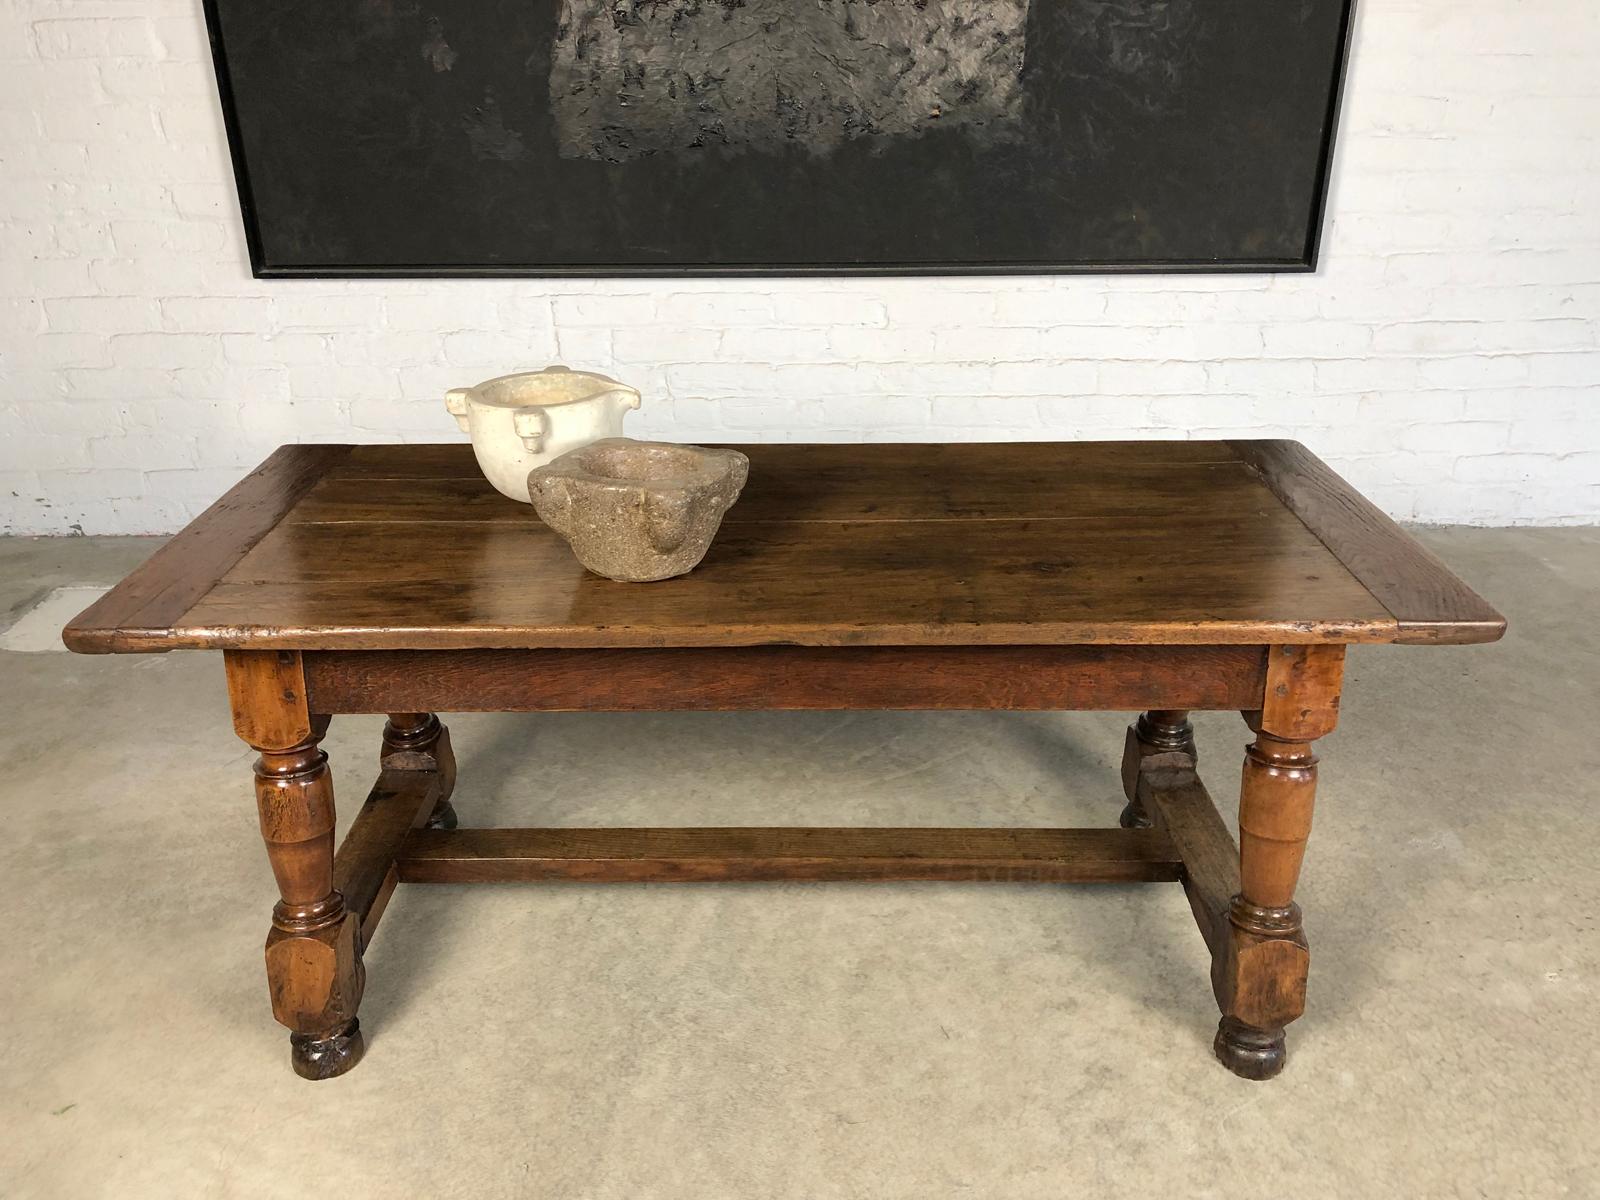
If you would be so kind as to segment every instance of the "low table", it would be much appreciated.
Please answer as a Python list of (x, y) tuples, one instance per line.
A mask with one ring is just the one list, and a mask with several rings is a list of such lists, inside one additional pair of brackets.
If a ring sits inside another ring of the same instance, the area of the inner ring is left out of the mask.
[[(1212, 956), (1212, 984), (1222, 1015), (1214, 1050), (1235, 1074), (1261, 1080), (1283, 1067), (1286, 1025), (1303, 1013), (1309, 952), (1294, 894), (1310, 824), (1317, 768), (1312, 744), (1335, 729), (1347, 645), (1488, 643), (1502, 636), (1505, 621), (1418, 544), (1297, 443), (1278, 441), (748, 447), (751, 481), (700, 568), (670, 582), (622, 585), (586, 573), (532, 511), (495, 493), (464, 446), (285, 446), (65, 629), (66, 645), (82, 653), (221, 650), (238, 734), (261, 754), (254, 771), (260, 826), (280, 893), (265, 948), (273, 1015), (290, 1030), (293, 1069), (313, 1080), (342, 1074), (361, 1058), (362, 958), (397, 882), (827, 880), (1181, 883)], [(1121, 829), (459, 829), (451, 801), (457, 770), (438, 711), (730, 710), (949, 709), (1143, 711), (1127, 735)], [(319, 744), (334, 713), (387, 713), (377, 782), (337, 849), (331, 773)], [(1255, 738), (1246, 753), (1237, 846), (1197, 775), (1190, 710), (1242, 710)]]

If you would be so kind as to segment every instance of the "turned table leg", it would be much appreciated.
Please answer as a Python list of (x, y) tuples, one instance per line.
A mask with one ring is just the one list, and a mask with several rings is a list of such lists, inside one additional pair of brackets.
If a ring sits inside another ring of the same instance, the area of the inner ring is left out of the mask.
[(360, 924), (346, 913), (343, 897), (333, 886), (334, 802), (328, 760), (319, 747), (320, 729), (308, 741), (288, 748), (255, 747), (262, 754), (255, 767), (257, 797), (262, 833), (280, 892), (265, 949), (274, 1016), (291, 1030), (291, 1057), (295, 1073), (310, 1079), (330, 1078), (352, 1068), (365, 1049), (356, 1014), (365, 980), (357, 943)]
[(1305, 1012), (1309, 950), (1295, 893), (1311, 825), (1317, 778), (1317, 760), (1311, 742), (1333, 730), (1337, 720), (1345, 648), (1337, 646), (1273, 647), (1269, 669), (1266, 708), (1245, 715), (1257, 736), (1246, 752), (1239, 815), (1239, 891), (1230, 902), (1224, 937), (1213, 961), (1213, 982), (1222, 1013), (1215, 1044), (1216, 1056), (1235, 1073), (1248, 1079), (1265, 1080), (1281, 1072), (1286, 1058), (1285, 1027)]
[(458, 826), (457, 815), (450, 801), (456, 778), (456, 765), (447, 729), (433, 713), (390, 713), (384, 729), (380, 763), (386, 768), (434, 770), (440, 774), (440, 789), (438, 801), (425, 824), (426, 828), (451, 830)]
[(1153, 710), (1140, 716), (1128, 731), (1122, 773), (1127, 803), (1119, 819), (1123, 828), (1151, 828), (1152, 822), (1138, 798), (1139, 777), (1147, 759), (1164, 754), (1187, 755), (1193, 765), (1197, 758), (1193, 729), (1185, 710)]
[(1294, 893), (1312, 820), (1317, 761), (1309, 744), (1283, 741), (1261, 732), (1247, 751), (1240, 807), (1240, 892), (1232, 898), (1224, 953), (1220, 958), (1219, 998), (1224, 1008), (1215, 1044), (1217, 1055), (1235, 1073), (1251, 1079), (1268, 1079), (1281, 1070), (1285, 1060), (1285, 1026), (1304, 1013), (1309, 951)]
[(345, 1073), (359, 1061), (365, 1048), (356, 1015), (365, 982), (360, 955), (360, 920), (346, 910), (344, 898), (333, 885), (335, 817), (331, 773), (320, 745), (328, 721), (306, 712), (299, 655), (291, 652), (228, 652), (227, 663), (236, 731), (261, 755), (255, 766), (255, 788), (261, 830), (281, 898), (274, 907), (264, 955), (274, 1017), (290, 1029), (291, 1061), (296, 1074), (309, 1079), (326, 1079)]

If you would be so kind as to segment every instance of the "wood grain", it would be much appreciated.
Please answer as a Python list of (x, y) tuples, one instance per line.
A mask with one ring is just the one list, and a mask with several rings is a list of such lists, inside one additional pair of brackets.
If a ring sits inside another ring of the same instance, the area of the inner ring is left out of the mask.
[[(1242, 464), (1211, 461), (1218, 451), (1165, 442), (1076, 446), (752, 446), (752, 481), (702, 565), (688, 576), (651, 585), (618, 584), (587, 574), (553, 532), (477, 478), (413, 479), (381, 475), (379, 447), (361, 455), (364, 474), (335, 471), (186, 615), (182, 636), (195, 646), (435, 649), (742, 645), (1203, 644), (1390, 640), (1395, 626), (1388, 613)], [(393, 447), (394, 470), (418, 447)]]
[[(1065, 448), (1045, 443), (807, 445), (793, 444), (734, 447), (751, 457), (750, 478), (737, 504), (725, 515), (724, 526), (769, 522), (1046, 519), (1073, 520), (1106, 514), (1106, 497), (1115, 495), (1117, 516), (1169, 516), (1198, 493), (1206, 494), (1209, 514), (1232, 517), (1261, 508), (1260, 480), (1222, 444), (1167, 443), (1152, 450), (1151, 443), (1085, 443)], [(419, 451), (453, 450), (456, 465), (449, 474), (427, 477), (423, 486), (404, 476), (392, 478), (345, 466), (311, 492), (288, 519), (295, 523), (396, 521), (525, 525), (530, 508), (505, 499), (483, 479), (467, 447), (410, 447)], [(365, 464), (377, 470), (376, 455), (366, 455)], [(385, 497), (383, 508), (374, 508), (375, 494)]]
[(292, 509), (297, 501), (333, 466), (350, 454), (348, 445), (289, 445), (280, 448), (114, 588), (71, 621), (62, 634), (67, 648), (80, 653), (150, 652), (189, 644), (177, 631), (185, 612)]
[(1138, 788), (1147, 760), (1158, 758), (1165, 763), (1176, 753), (1191, 769), (1198, 760), (1193, 727), (1189, 721), (1190, 709), (1152, 709), (1141, 714), (1126, 732), (1121, 773), (1124, 794), (1127, 800), (1118, 824), (1125, 828), (1149, 828), (1153, 822), (1140, 799)]
[(1241, 459), (1257, 471), (1279, 500), (1303, 522), (1396, 619), (1398, 644), (1471, 644), (1497, 641), (1505, 633), (1506, 620), (1437, 558), (1300, 443), (1282, 440), (1229, 442)]
[(1291, 741), (1311, 741), (1328, 736), (1337, 726), (1341, 709), (1346, 647), (1337, 645), (1308, 646), (1280, 645), (1268, 649), (1266, 689), (1261, 711), (1245, 715), (1253, 730)]
[(1238, 895), (1250, 908), (1282, 912), (1292, 906), (1311, 827), (1317, 780), (1317, 759), (1309, 744), (1282, 741), (1263, 732), (1247, 750), (1239, 814), (1241, 887)]
[(356, 1014), (364, 985), (358, 918), (346, 910), (344, 898), (335, 886), (335, 805), (331, 773), (319, 743), (329, 722), (307, 713), (300, 655), (292, 652), (242, 652), (225, 656), (236, 729), (261, 752), (254, 768), (259, 826), (279, 892), (265, 946), (267, 978), (274, 1016), (290, 1029), (291, 1065), (303, 1078), (322, 1079), (346, 1072), (359, 1061), (365, 1048)]
[(1184, 864), (1182, 880), (1196, 923), (1213, 954), (1219, 954), (1226, 935), (1228, 907), (1239, 888), (1239, 856), (1236, 843), (1191, 762), (1188, 766), (1180, 763), (1157, 764), (1143, 772), (1137, 785), (1141, 808), (1150, 815), (1154, 826), (1166, 834)]
[(834, 881), (1125, 882), (1177, 880), (1180, 865), (1166, 837), (1152, 830), (783, 828), (736, 828), (419, 830), (408, 837), (397, 865), (402, 882), (518, 882), (541, 881), (626, 882)]
[(1065, 647), (758, 647), (691, 649), (476, 651), (319, 651), (305, 654), (308, 703), (317, 712), (474, 711), (586, 711), (936, 709), (1046, 710), (1141, 709), (1165, 701), (1213, 711), (1259, 706), (1265, 683), (1265, 649), (1251, 646), (1203, 647), (1069, 646)]
[[(1060, 452), (1070, 446), (1072, 467), (1113, 471), (1160, 462), (1176, 467), (1237, 464), (1239, 456), (1228, 442), (1219, 440), (1165, 440), (1158, 443), (1147, 441), (1108, 441), (1061, 443), (952, 443), (774, 444), (732, 445), (752, 457), (753, 477), (792, 465), (796, 471), (830, 471), (859, 472), (864, 464), (873, 469), (881, 448), (909, 455), (955, 455), (982, 466), (986, 455), (994, 455), (993, 461), (1029, 455), (1058, 469), (1064, 466)], [(421, 480), (456, 479), (483, 481), (470, 446), (463, 443), (409, 444), (406, 454), (396, 455), (392, 445), (354, 446), (342, 473), (371, 480), (388, 479)]]
[(1504, 621), (1408, 536), (1294, 442), (751, 446), (752, 482), (701, 567), (683, 578), (647, 585), (621, 585), (589, 575), (526, 507), (500, 497), (480, 478), (467, 446), (286, 447), (64, 633), (73, 649), (506, 649), (772, 645), (1210, 645), (1484, 641), (1499, 635)]
[(288, 750), (320, 736), (323, 728), (316, 729), (308, 703), (303, 655), (296, 651), (263, 651), (242, 650), (224, 652), (223, 661), (234, 726), (237, 736), (256, 749)]
[(1239, 814), (1239, 891), (1231, 898), (1223, 943), (1213, 958), (1213, 985), (1223, 1016), (1213, 1045), (1220, 1060), (1237, 1074), (1253, 1079), (1269, 1079), (1282, 1070), (1286, 1054), (1285, 1027), (1304, 1013), (1310, 956), (1299, 907), (1293, 899), (1312, 819), (1318, 763), (1308, 743), (1284, 742), (1262, 732), (1247, 751)]
[(343, 895), (346, 907), (361, 924), (361, 950), (369, 946), (398, 877), (394, 862), (407, 834), (427, 820), (442, 789), (439, 772), (389, 768), (382, 772), (337, 851), (333, 863), (334, 887)]

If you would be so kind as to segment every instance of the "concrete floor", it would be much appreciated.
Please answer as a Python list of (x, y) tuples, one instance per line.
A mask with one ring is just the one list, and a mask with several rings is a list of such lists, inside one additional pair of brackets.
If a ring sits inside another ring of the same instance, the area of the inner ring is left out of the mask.
[[(1214, 1063), (1206, 955), (1178, 887), (864, 885), (402, 888), (368, 957), (367, 1059), (349, 1077), (313, 1086), (289, 1073), (286, 1037), (268, 1015), (260, 951), (273, 889), (256, 830), (247, 750), (231, 734), (216, 657), (2, 655), (0, 912), (0, 1196), (9, 1197), (868, 1197), (1305, 1197), (1599, 1197), (1600, 743), (1600, 531), (1452, 531), (1424, 537), (1510, 615), (1514, 632), (1494, 648), (1356, 650), (1343, 729), (1326, 743), (1318, 818), (1301, 893), (1314, 952), (1310, 1013), (1291, 1029), (1289, 1070), (1269, 1085), (1238, 1081)], [(460, 716), (450, 721), (463, 772), (455, 803), (468, 823), (1102, 824), (1116, 819), (1122, 715), (878, 714)], [(0, 541), (0, 627), (51, 585), (114, 580), (151, 550), (148, 540)], [(338, 720), (328, 740), (347, 822), (374, 774), (378, 719)], [(1197, 720), (1214, 793), (1231, 794), (1245, 733), (1236, 716)]]

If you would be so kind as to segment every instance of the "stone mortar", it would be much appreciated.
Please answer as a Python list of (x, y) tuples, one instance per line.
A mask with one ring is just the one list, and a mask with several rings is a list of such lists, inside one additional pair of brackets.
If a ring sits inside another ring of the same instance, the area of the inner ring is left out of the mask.
[(610, 437), (569, 452), (528, 474), (528, 491), (539, 517), (565, 539), (586, 569), (610, 579), (627, 582), (657, 581), (686, 573), (701, 563), (728, 509), (736, 501), (748, 475), (748, 458), (738, 451)]

